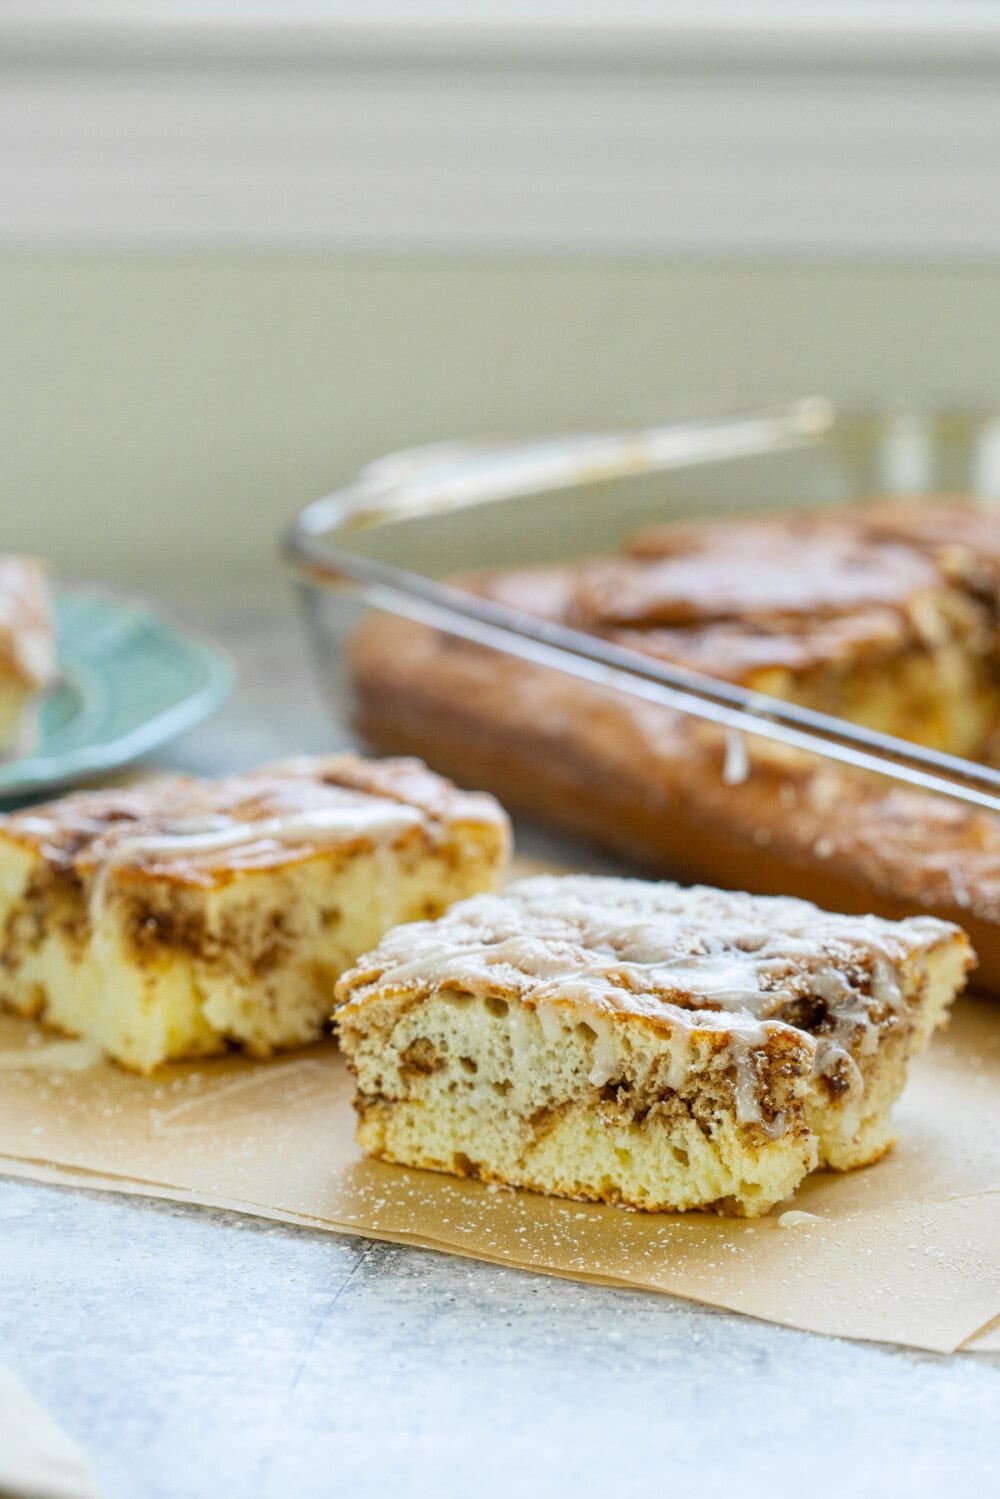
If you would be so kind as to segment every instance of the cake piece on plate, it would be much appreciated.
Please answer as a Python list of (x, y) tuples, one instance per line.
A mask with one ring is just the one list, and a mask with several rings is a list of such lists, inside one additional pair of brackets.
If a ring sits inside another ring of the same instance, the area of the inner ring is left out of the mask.
[(84, 792), (0, 818), (0, 998), (12, 1008), (71, 1034), (90, 1037), (124, 1065), (145, 1073), (168, 1060), (215, 1053), (234, 1043), (259, 1056), (316, 1040), (329, 1018), (335, 979), (397, 922), (439, 916), (451, 902), (496, 887), (505, 865), (509, 839), (507, 816), (489, 796), (462, 793), (414, 760), (371, 761), (345, 754), (286, 762), (214, 782), (175, 776), (119, 790)]
[(892, 1145), (889, 1110), (904, 1084), (908, 1061), (942, 1020), (975, 959), (961, 929), (927, 916), (897, 922), (829, 914), (803, 901), (620, 879), (569, 876), (533, 878), (457, 905), (437, 923), (419, 923), (392, 931), (339, 982), (336, 1029), (357, 1080), (358, 1141), (373, 1157), (576, 1198), (619, 1203), (644, 1210), (703, 1208), (748, 1217), (762, 1215), (820, 1165), (847, 1168), (874, 1161)]
[(33, 698), (52, 681), (55, 671), (54, 631), (47, 578), (42, 564), (32, 559), (0, 555), (0, 753), (16, 748), (27, 710)]

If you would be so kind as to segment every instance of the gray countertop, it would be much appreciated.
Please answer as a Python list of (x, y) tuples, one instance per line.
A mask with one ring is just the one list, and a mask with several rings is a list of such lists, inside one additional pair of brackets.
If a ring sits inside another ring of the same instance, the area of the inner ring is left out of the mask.
[[(491, 1496), (567, 1494), (629, 1496), (687, 1485), (708, 1496), (732, 1491), (747, 1499), (801, 1485), (807, 1494), (910, 1495), (994, 1493), (1000, 1444), (1000, 1359), (978, 1354), (941, 1357), (802, 1334), (661, 1296), (573, 1284), (407, 1248), (261, 1223), (219, 1213), (1, 1180), (0, 1185), (0, 1335), (3, 1358), (90, 1454), (111, 1499), (308, 1499), (322, 1495)], [(160, 763), (208, 773), (296, 750), (313, 752), (345, 741), (317, 699), (292, 620), (228, 619), (224, 629), (244, 672), (240, 692), (218, 717), (157, 757)]]

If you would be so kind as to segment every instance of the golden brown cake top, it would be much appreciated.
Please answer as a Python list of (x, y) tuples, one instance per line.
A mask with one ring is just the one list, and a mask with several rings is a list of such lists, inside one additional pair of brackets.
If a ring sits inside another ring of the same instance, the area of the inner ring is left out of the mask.
[(637, 535), (628, 544), (629, 558), (606, 564), (596, 563), (585, 569), (577, 599), (582, 616), (604, 623), (684, 626), (709, 621), (741, 619), (762, 621), (806, 615), (837, 616), (868, 607), (904, 608), (915, 595), (940, 586), (941, 576), (933, 562), (912, 549), (861, 535), (823, 534), (802, 515), (726, 522), (687, 523)]
[(829, 513), (834, 522), (861, 528), (864, 533), (874, 538), (899, 542), (919, 549), (937, 558), (949, 559), (961, 556), (989, 564), (995, 572), (1000, 566), (1000, 503), (966, 495), (937, 495), (933, 496), (871, 498), (862, 503)]
[(272, 868), (333, 847), (394, 842), (417, 830), (433, 842), (457, 824), (489, 826), (506, 837), (507, 819), (496, 800), (485, 794), (462, 792), (414, 759), (370, 760), (347, 753), (323, 757), (302, 757), (217, 780), (200, 781), (186, 776), (163, 777), (126, 788), (75, 793), (43, 805), (0, 817), (0, 834), (32, 847), (52, 864), (85, 872), (107, 865), (153, 873), (184, 883), (210, 884), (237, 870)]
[(513, 1000), (538, 1010), (566, 1005), (598, 1017), (630, 1016), (670, 1031), (698, 1028), (722, 1032), (739, 1041), (763, 1043), (774, 1022), (796, 1028), (803, 1024), (838, 1049), (905, 1008), (913, 997), (904, 993), (903, 967), (921, 963), (932, 950), (957, 940), (972, 952), (961, 929), (929, 916), (897, 921), (827, 913), (804, 901), (657, 882), (582, 876), (541, 876), (519, 882), (500, 895), (474, 897), (453, 907), (441, 920), (396, 928), (340, 982), (337, 992), (343, 1014), (391, 994), (421, 1000), (445, 990)]
[(47, 577), (42, 564), (34, 559), (0, 555), (0, 677), (12, 677), (29, 689), (36, 689), (46, 685), (55, 674), (54, 637)]
[(499, 602), (717, 676), (743, 681), (768, 668), (799, 670), (935, 643), (956, 630), (971, 635), (984, 628), (976, 606), (953, 581), (967, 581), (967, 565), (956, 579), (939, 547), (893, 530), (888, 507), (881, 506), (868, 527), (863, 506), (831, 512), (798, 512), (754, 518), (673, 523), (639, 533), (627, 542), (622, 555), (552, 567), (481, 574), (465, 579), (465, 587)]

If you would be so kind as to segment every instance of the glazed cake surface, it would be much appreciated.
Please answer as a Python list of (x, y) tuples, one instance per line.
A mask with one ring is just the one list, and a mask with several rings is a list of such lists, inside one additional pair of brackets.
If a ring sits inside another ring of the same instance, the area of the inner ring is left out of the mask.
[(504, 893), (462, 901), (439, 921), (398, 928), (338, 983), (336, 1028), (357, 1080), (358, 1138), (366, 1152), (385, 1159), (573, 1197), (602, 1200), (650, 1210), (700, 1208), (756, 1217), (787, 1196), (815, 1167), (851, 1168), (877, 1159), (892, 1143), (889, 1111), (905, 1080), (908, 1061), (942, 1020), (975, 959), (961, 929), (926, 916), (901, 922), (832, 915), (802, 901), (620, 879), (545, 876), (519, 882)]
[(37, 693), (50, 683), (55, 674), (55, 645), (49, 588), (44, 566), (34, 559), (0, 555), (0, 753), (15, 746), (23, 725), (26, 711)]
[(334, 982), (343, 969), (396, 922), (437, 915), (451, 902), (497, 885), (510, 845), (507, 818), (492, 797), (461, 792), (414, 760), (371, 761), (346, 754), (290, 761), (213, 782), (174, 776), (120, 790), (85, 792), (0, 818), (0, 1000), (65, 1032), (90, 1037), (121, 1063), (145, 1072), (168, 1060), (217, 1052), (236, 1044), (258, 1055), (316, 1040), (328, 1021)]

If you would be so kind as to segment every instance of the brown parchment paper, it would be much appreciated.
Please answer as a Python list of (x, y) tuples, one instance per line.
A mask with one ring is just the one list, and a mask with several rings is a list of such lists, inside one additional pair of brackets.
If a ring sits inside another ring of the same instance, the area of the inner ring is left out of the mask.
[(149, 1080), (89, 1058), (85, 1044), (48, 1039), (13, 1016), (0, 1019), (0, 1167), (17, 1176), (217, 1206), (306, 1226), (407, 1242), (557, 1275), (668, 1292), (804, 1329), (941, 1351), (998, 1344), (991, 1325), (1000, 1314), (1000, 1021), (995, 1002), (967, 998), (958, 1005), (951, 1026), (917, 1064), (897, 1114), (901, 1142), (883, 1163), (846, 1176), (818, 1174), (769, 1218), (749, 1223), (699, 1215), (642, 1215), (604, 1206), (566, 1202), (363, 1160), (354, 1144), (350, 1078), (333, 1043), (263, 1064), (236, 1057), (174, 1067)]
[(963, 1345), (963, 1351), (1000, 1354), (1000, 1322), (995, 1321)]

